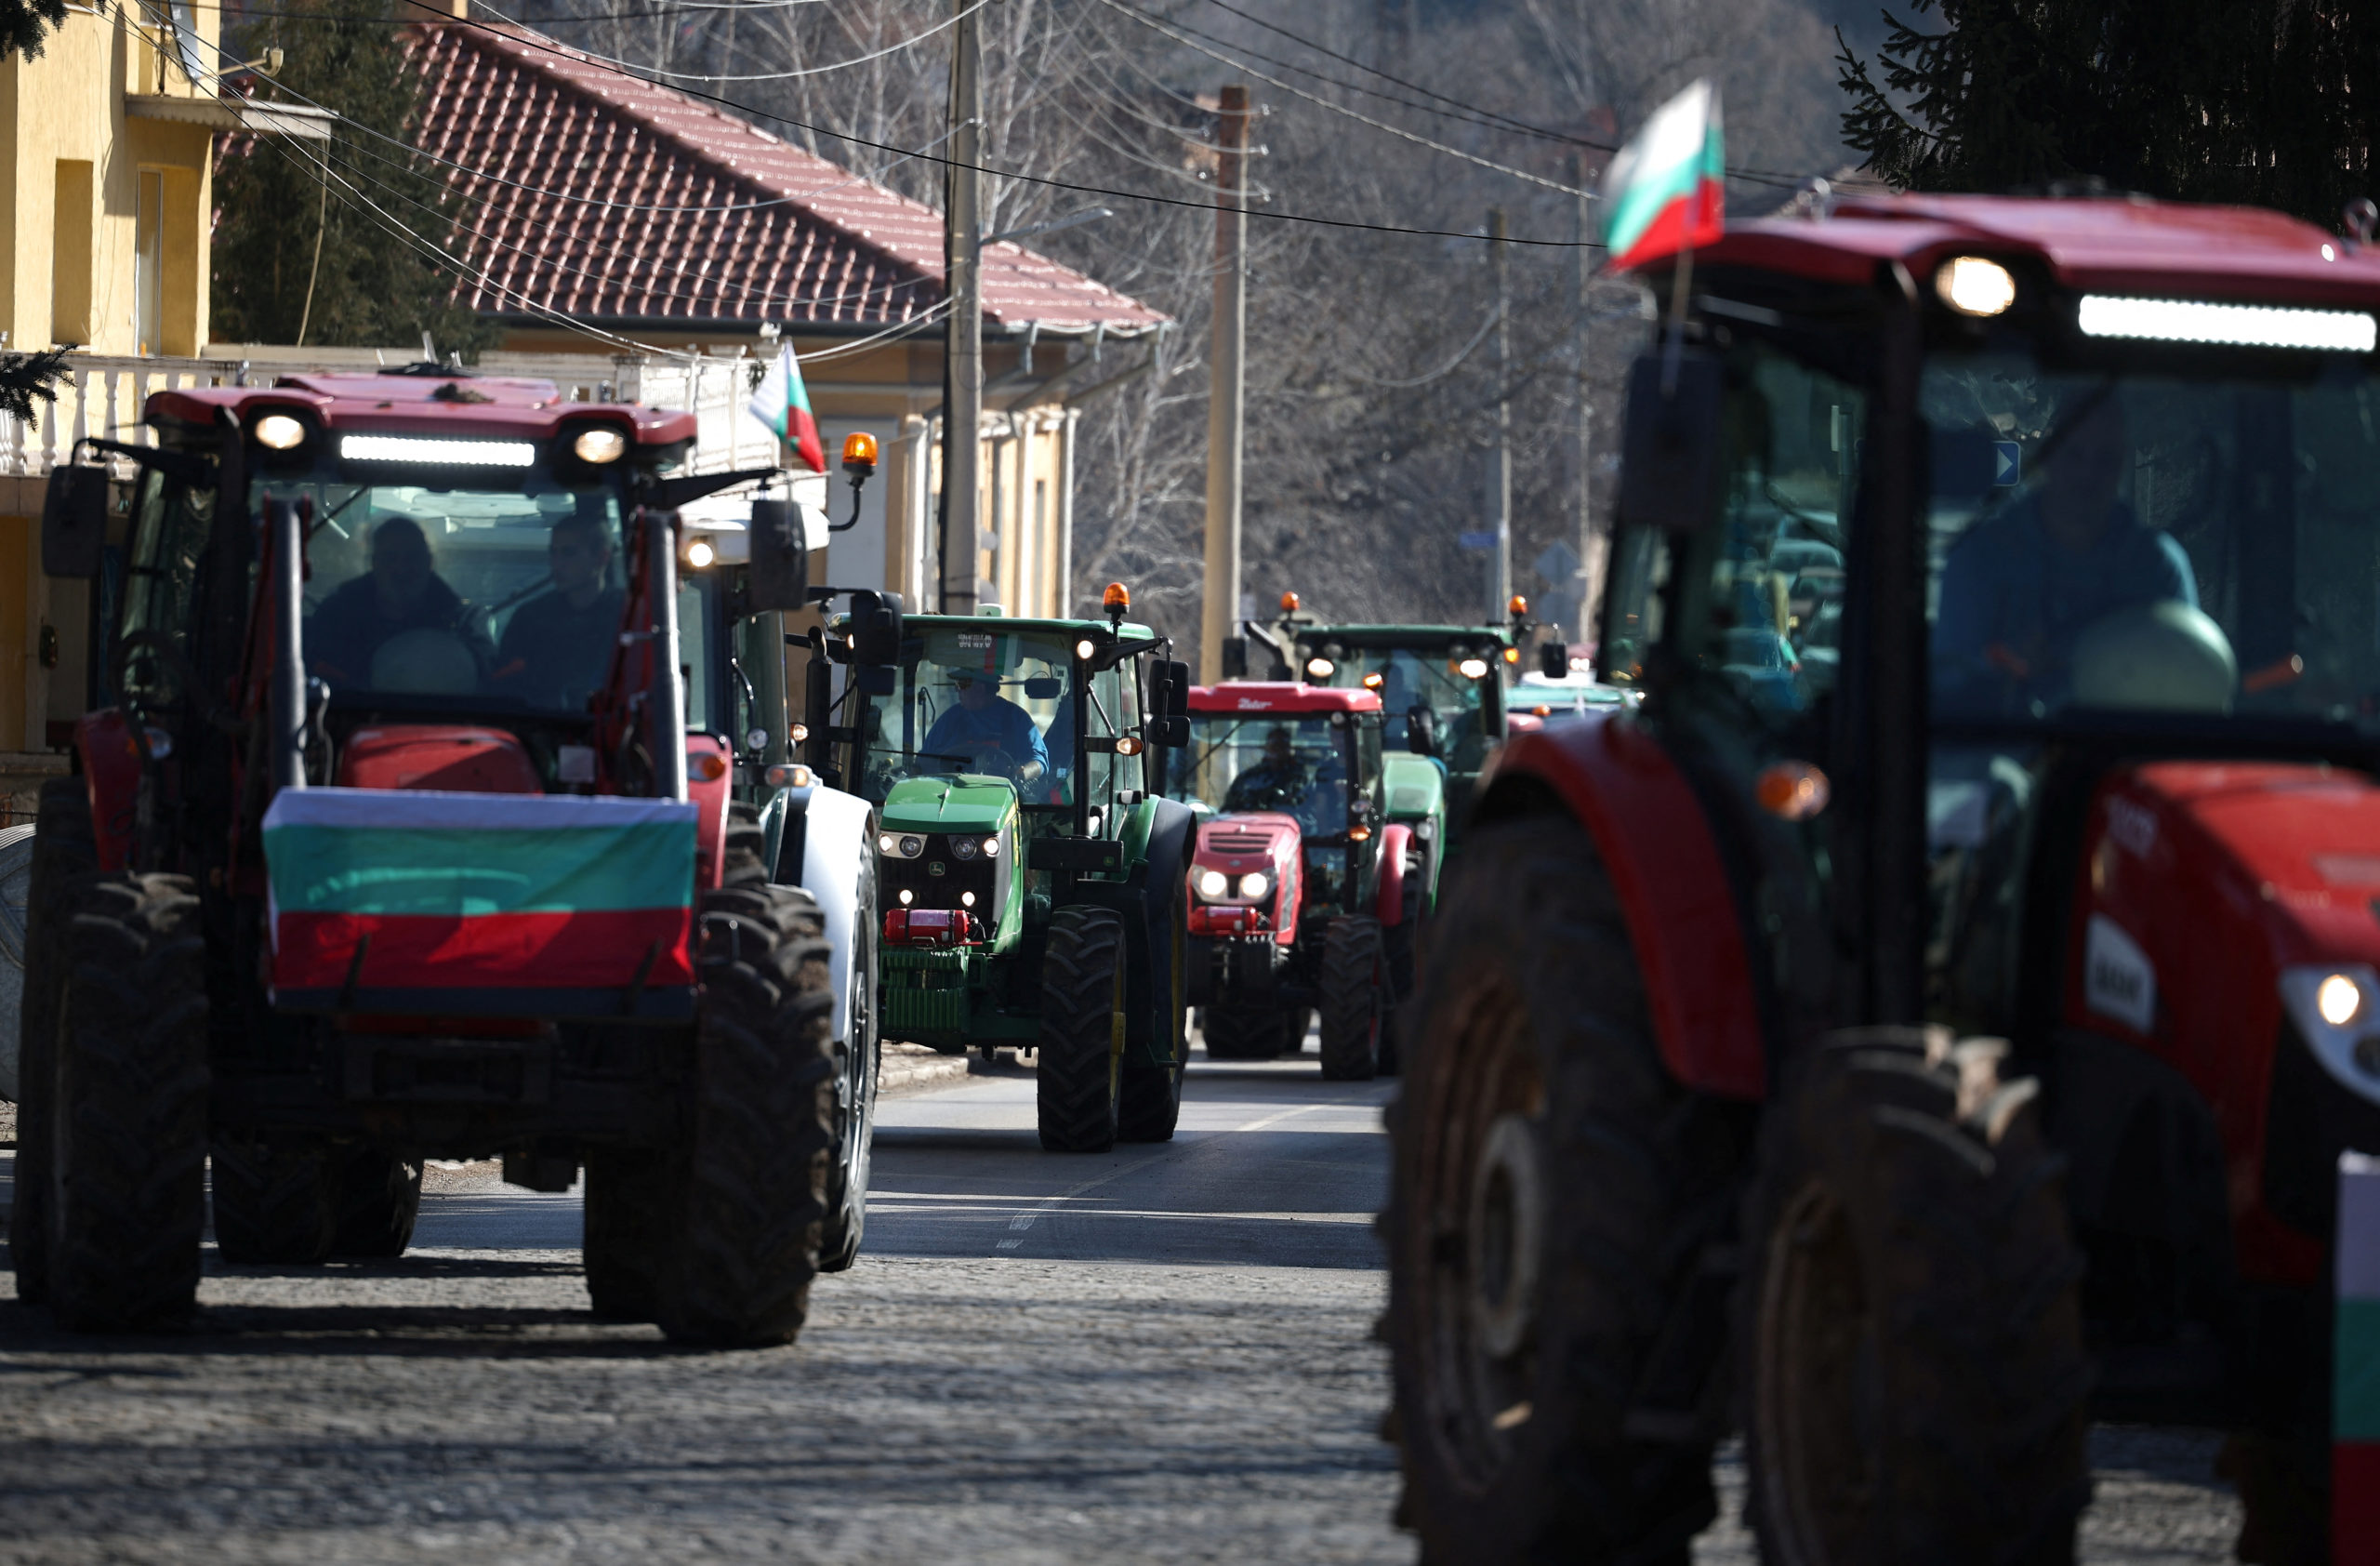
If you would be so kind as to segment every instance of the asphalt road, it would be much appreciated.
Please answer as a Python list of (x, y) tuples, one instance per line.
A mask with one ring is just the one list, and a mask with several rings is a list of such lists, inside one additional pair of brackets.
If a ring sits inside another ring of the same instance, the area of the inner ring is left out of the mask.
[[(436, 1172), (412, 1254), (395, 1263), (300, 1269), (225, 1267), (210, 1253), (199, 1321), (175, 1336), (99, 1341), (56, 1334), (39, 1315), (0, 1304), (0, 1563), (784, 1560), (830, 1562), (1404, 1561), (1412, 1546), (1387, 1525), (1396, 1480), (1374, 1430), (1386, 1380), (1368, 1330), (1383, 1295), (1370, 1219), (1383, 1188), (1382, 1085), (1321, 1084), (1311, 1054), (1294, 1062), (1197, 1066), (1176, 1141), (1089, 1159), (1044, 1156), (1034, 1143), (1030, 1073), (1014, 1069), (885, 1105), (867, 1249), (853, 1271), (820, 1281), (800, 1343), (784, 1351), (702, 1355), (671, 1348), (654, 1331), (593, 1322), (577, 1267), (579, 1200), (504, 1188), (485, 1167)], [(2160, 1566), (2227, 1560), (2233, 1503), (2206, 1478), (2213, 1443), (2176, 1432), (2100, 1430), (2087, 1560)], [(1750, 1544), (1729, 1518), (1699, 1544), (1698, 1562), (1751, 1562)], [(1739, 1470), (1723, 1454), (1722, 1491), (1739, 1493)]]

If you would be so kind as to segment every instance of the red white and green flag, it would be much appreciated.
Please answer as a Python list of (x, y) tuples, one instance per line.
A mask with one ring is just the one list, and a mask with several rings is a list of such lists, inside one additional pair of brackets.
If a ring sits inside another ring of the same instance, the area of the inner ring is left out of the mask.
[(748, 405), (750, 412), (793, 449), (798, 458), (814, 472), (826, 473), (827, 466), (820, 431), (807, 395), (806, 388), (790, 341), (784, 343), (777, 360), (765, 374)]
[(1659, 109), (1608, 166), (1602, 187), (1603, 224), (1608, 268), (1621, 272), (1719, 240), (1725, 230), (1724, 150), (1719, 94), (1714, 83), (1700, 79)]
[(689, 942), (694, 892), (696, 806), (664, 800), (315, 788), (281, 790), (262, 823), (272, 934), (272, 984), (279, 1002), (291, 1007), (546, 1015), (642, 1015), (686, 1004), (694, 980)]

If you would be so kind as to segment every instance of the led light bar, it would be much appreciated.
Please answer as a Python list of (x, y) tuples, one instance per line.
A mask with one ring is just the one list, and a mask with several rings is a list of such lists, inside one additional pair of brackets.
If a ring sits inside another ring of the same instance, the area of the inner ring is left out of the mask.
[(2349, 352), (2372, 352), (2380, 338), (2380, 325), (2370, 312), (2260, 306), (2139, 297), (2083, 296), (2079, 302), (2079, 326), (2086, 336), (2162, 341)]
[(341, 438), (339, 450), (341, 458), (348, 460), (457, 466), (516, 468), (534, 466), (536, 449), (531, 442), (486, 441), (348, 433)]

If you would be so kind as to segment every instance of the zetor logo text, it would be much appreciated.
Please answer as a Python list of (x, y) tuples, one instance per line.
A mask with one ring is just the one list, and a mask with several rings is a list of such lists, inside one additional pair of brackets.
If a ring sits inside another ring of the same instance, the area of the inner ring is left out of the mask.
[(1266, 700), (1246, 697), (1238, 697), (1237, 708), (1241, 711), (1269, 710), (1271, 704)]

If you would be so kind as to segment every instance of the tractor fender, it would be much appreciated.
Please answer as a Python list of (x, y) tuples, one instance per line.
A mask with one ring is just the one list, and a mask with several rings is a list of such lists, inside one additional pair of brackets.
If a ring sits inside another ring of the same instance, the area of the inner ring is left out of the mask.
[(1404, 922), (1407, 913), (1404, 896), (1405, 861), (1411, 841), (1411, 829), (1403, 822), (1388, 825), (1382, 832), (1378, 855), (1379, 873), (1374, 912), (1382, 928), (1394, 927)]
[(1114, 909), (1125, 922), (1128, 996), (1127, 1058), (1156, 1064), (1161, 1043), (1151, 1028), (1158, 1014), (1157, 997), (1173, 993), (1171, 921), (1174, 889), (1184, 888), (1195, 844), (1196, 814), (1178, 801), (1158, 797), (1130, 805), (1120, 838), (1130, 859), (1124, 883), (1082, 880), (1075, 890), (1079, 900)]
[[(853, 992), (852, 966), (860, 944), (856, 937), (861, 909), (870, 903), (877, 861), (873, 850), (872, 809), (864, 799), (817, 783), (808, 788), (783, 790), (787, 835), (799, 822), (799, 866), (779, 857), (780, 873), (790, 871), (817, 902), (825, 921), (834, 999), (833, 1038), (850, 1039), (850, 1001)], [(862, 975), (859, 980), (873, 987), (875, 975)]]
[(727, 746), (715, 736), (696, 733), (687, 736), (688, 771), (688, 798), (697, 808), (696, 870), (698, 890), (715, 890), (722, 883), (725, 832), (734, 765)]
[(1477, 816), (1492, 820), (1524, 778), (1541, 784), (1589, 833), (1620, 901), (1663, 1062), (1680, 1082), (1695, 1091), (1755, 1101), (1766, 1093), (1766, 1063), (1756, 992), (1734, 892), (1708, 816), (1685, 776), (1656, 737), (1632, 714), (1602, 713), (1511, 737), (1497, 760)]
[(131, 728), (122, 709), (111, 708), (86, 714), (76, 721), (74, 741), (89, 796), (98, 869), (110, 872), (126, 869), (130, 858), (141, 764)]

